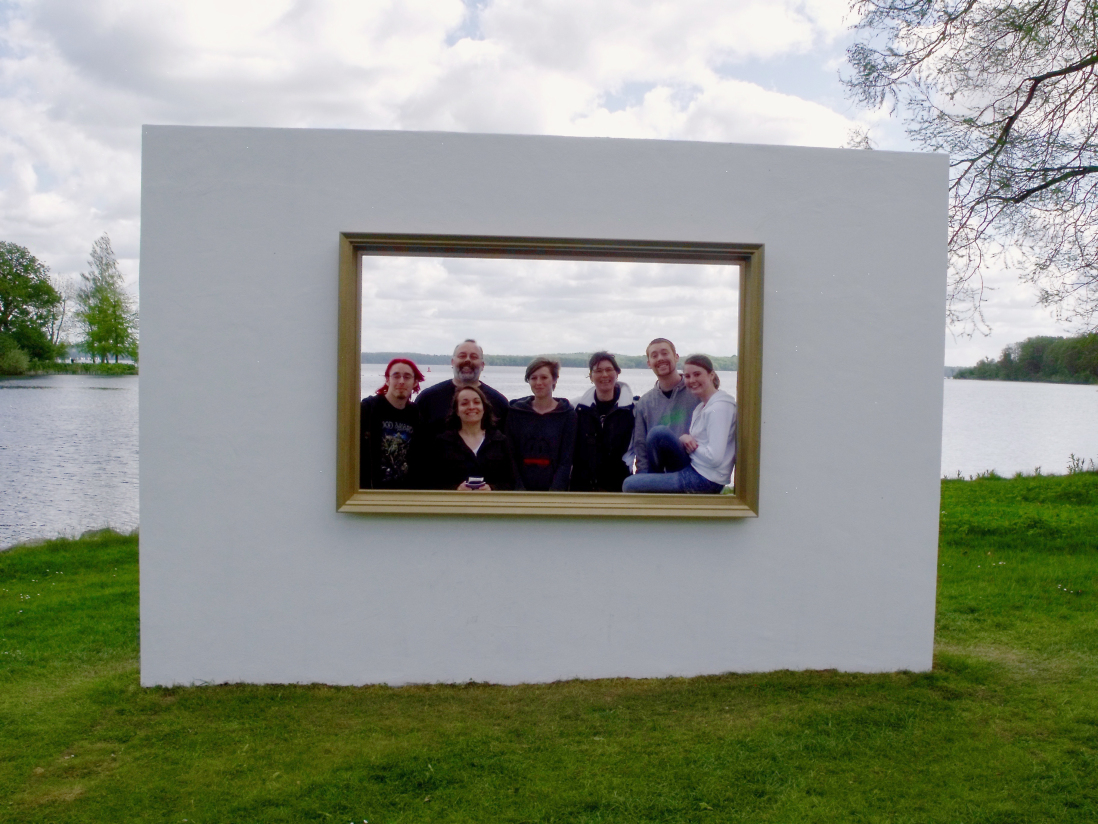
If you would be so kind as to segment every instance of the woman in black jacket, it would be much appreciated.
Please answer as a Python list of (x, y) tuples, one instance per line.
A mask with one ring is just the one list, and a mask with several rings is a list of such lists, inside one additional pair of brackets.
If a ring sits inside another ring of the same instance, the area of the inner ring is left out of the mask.
[(506, 432), (515, 459), (516, 471), (516, 488), (531, 491), (567, 491), (571, 474), (576, 422), (576, 413), (567, 399), (552, 397), (560, 372), (559, 361), (544, 357), (536, 357), (526, 368), (526, 380), (534, 394), (511, 402), (507, 417)]
[(589, 375), (593, 386), (575, 402), (577, 417), (577, 428), (571, 487), (573, 491), (621, 492), (623, 480), (632, 473), (633, 456), (630, 452), (633, 438), (634, 416), (633, 397), (629, 386), (616, 380), (621, 370), (612, 354), (600, 350), (589, 359)]
[(457, 429), (449, 429), (436, 437), (433, 464), (434, 487), (469, 492), (479, 492), (514, 489), (515, 484), (512, 457), (506, 437), (496, 428), (494, 415), (487, 397), (479, 387), (467, 386), (455, 391), (451, 411), (451, 421), (458, 423)]

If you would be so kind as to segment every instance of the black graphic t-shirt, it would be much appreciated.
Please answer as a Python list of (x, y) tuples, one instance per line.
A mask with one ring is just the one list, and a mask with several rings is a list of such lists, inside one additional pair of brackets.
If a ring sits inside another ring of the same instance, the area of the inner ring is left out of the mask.
[(420, 426), (419, 411), (410, 403), (403, 409), (397, 409), (382, 396), (374, 395), (363, 399), (361, 406), (360, 488), (401, 489), (414, 488), (417, 484), (417, 432)]

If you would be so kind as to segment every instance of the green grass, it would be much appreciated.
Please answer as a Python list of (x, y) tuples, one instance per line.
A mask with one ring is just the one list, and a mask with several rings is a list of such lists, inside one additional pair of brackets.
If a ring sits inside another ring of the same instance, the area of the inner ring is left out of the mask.
[(137, 539), (106, 534), (0, 553), (0, 822), (183, 822), (726, 822), (1093, 822), (1098, 813), (1098, 474), (943, 482), (937, 648), (934, 672), (866, 676), (826, 672), (727, 675), (690, 679), (576, 681), (532, 686), (436, 685), (410, 688), (240, 685), (142, 690), (137, 681)]

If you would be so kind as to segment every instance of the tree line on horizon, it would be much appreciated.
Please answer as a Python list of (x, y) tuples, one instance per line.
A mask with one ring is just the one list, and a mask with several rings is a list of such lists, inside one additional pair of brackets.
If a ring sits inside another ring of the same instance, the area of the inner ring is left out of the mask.
[[(361, 352), (361, 363), (387, 363), (394, 358), (400, 357), (412, 359), (417, 365), (451, 365), (451, 355), (444, 355), (407, 352)], [(494, 355), (486, 354), (483, 359), (486, 366), (527, 366), (535, 355)], [(563, 367), (587, 368), (592, 351), (587, 353), (554, 353), (543, 356), (558, 359)], [(647, 369), (647, 360), (645, 355), (625, 355), (614, 353), (615, 358), (622, 369)], [(738, 356), (731, 356), (710, 356), (717, 371), (738, 371)]]
[(124, 284), (108, 235), (104, 234), (92, 246), (88, 272), (80, 274), (79, 279), (51, 277), (49, 268), (24, 247), (7, 241), (0, 241), (0, 375), (17, 375), (66, 357), (73, 345), (99, 363), (118, 362), (120, 358), (138, 360), (138, 312)]
[(1023, 381), (1086, 384), (1098, 384), (1098, 332), (1069, 337), (1036, 336), (1005, 347), (997, 361), (990, 358), (982, 359), (973, 367), (959, 369), (952, 376), (956, 379)]

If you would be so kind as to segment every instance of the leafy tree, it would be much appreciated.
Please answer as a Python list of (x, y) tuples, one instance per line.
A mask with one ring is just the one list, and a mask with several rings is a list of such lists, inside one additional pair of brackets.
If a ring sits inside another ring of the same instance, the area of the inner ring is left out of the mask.
[(105, 362), (113, 355), (116, 364), (120, 356), (128, 356), (137, 359), (137, 326), (138, 314), (127, 291), (108, 237), (105, 233), (93, 245), (89, 262), (90, 272), (81, 275), (81, 284), (75, 293), (78, 307), (74, 315), (85, 334), (84, 347), (93, 358)]
[(1036, 284), (1041, 302), (1055, 309), (1057, 316), (1093, 329), (1098, 321), (1098, 86), (1098, 0), (852, 0), (853, 10), (862, 16), (855, 28), (859, 38), (846, 54), (854, 73), (843, 79), (851, 96), (864, 104), (901, 110), (908, 134), (922, 147), (950, 153), (950, 322), (982, 327), (983, 265), (995, 258), (1022, 270), (1022, 280)]
[(1098, 383), (1098, 332), (1069, 338), (1041, 336), (1033, 337), (1004, 348), (998, 360), (984, 359), (978, 362), (975, 367), (958, 370), (953, 378), (1080, 383)]
[[(8, 342), (5, 346), (5, 352), (21, 351), (28, 357), (38, 359), (53, 359), (58, 353), (46, 330), (61, 298), (49, 281), (49, 269), (24, 247), (8, 242), (0, 242), (0, 333)], [(8, 358), (14, 363), (18, 356), (9, 354)]]

